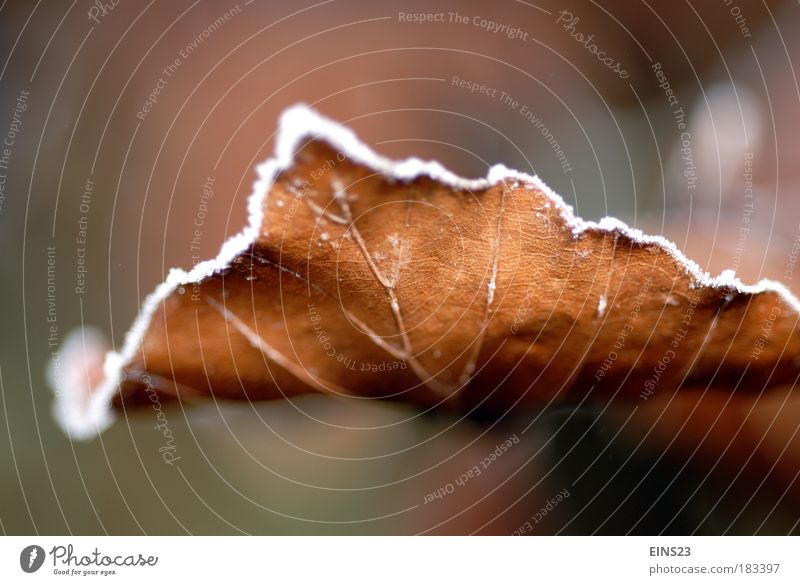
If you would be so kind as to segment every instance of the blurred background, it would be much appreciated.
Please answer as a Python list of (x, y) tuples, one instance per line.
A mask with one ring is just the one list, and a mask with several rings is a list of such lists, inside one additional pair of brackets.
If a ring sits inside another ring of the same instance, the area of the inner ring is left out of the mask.
[[(649, 233), (666, 235), (711, 273), (733, 268), (745, 282), (771, 277), (800, 292), (786, 261), (800, 232), (800, 92), (794, 64), (800, 61), (800, 5), (787, 1), (660, 2), (653, 0), (447, 2), (210, 0), (73, 2), (5, 0), (0, 4), (0, 294), (0, 528), (4, 533), (77, 534), (415, 534), (588, 534), (784, 534), (797, 531), (800, 514), (800, 405), (789, 387), (758, 399), (708, 395), (689, 390), (639, 406), (560, 407), (492, 421), (417, 415), (411, 408), (393, 404), (343, 404), (315, 396), (283, 402), (167, 408), (180, 466), (165, 465), (153, 411), (130, 412), (91, 443), (70, 442), (53, 422), (45, 368), (72, 327), (93, 324), (119, 345), (142, 300), (173, 266), (190, 267), (195, 259), (214, 257), (222, 241), (242, 227), (255, 164), (271, 155), (277, 118), (284, 108), (301, 101), (352, 127), (384, 156), (435, 158), (459, 174), (478, 178), (495, 162), (538, 175), (589, 220), (613, 215)], [(214, 178), (199, 247), (191, 244), (204, 185)], [(477, 477), (458, 479), (509, 440), (514, 444)]]

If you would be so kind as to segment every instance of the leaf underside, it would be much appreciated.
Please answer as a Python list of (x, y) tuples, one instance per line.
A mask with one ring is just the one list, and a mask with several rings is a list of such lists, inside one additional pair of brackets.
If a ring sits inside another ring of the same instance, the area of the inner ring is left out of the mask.
[(264, 217), (257, 240), (225, 268), (195, 284), (178, 287), (156, 308), (137, 353), (124, 366), (115, 406), (140, 404), (155, 390), (162, 398), (262, 400), (315, 392), (360, 398), (389, 398), (421, 405), (497, 411), (521, 404), (542, 406), (552, 401), (635, 400), (697, 386), (725, 392), (754, 392), (796, 380), (800, 350), (796, 310), (780, 291), (743, 292), (735, 286), (708, 285), (666, 246), (636, 238), (624, 229), (575, 228), (562, 206), (533, 182), (509, 177), (481, 190), (457, 188), (426, 176), (404, 181), (354, 161), (321, 139), (309, 139), (298, 149), (291, 165), (278, 173), (262, 204)]

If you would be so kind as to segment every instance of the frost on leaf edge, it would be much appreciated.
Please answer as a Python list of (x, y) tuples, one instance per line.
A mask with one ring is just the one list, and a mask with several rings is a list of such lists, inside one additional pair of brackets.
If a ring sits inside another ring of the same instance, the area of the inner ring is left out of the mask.
[[(71, 438), (85, 440), (98, 435), (113, 423), (115, 416), (110, 404), (120, 384), (124, 367), (133, 359), (157, 308), (177, 287), (196, 283), (228, 267), (235, 257), (247, 250), (260, 234), (263, 220), (263, 204), (278, 174), (291, 166), (297, 149), (304, 139), (322, 140), (352, 160), (398, 181), (410, 181), (423, 175), (459, 190), (483, 190), (505, 180), (512, 180), (541, 190), (556, 206), (567, 226), (576, 238), (588, 230), (623, 234), (636, 243), (657, 246), (669, 253), (698, 286), (719, 288), (747, 294), (756, 294), (769, 291), (777, 293), (787, 304), (800, 314), (800, 301), (780, 282), (765, 279), (754, 285), (744, 285), (730, 269), (715, 277), (704, 271), (672, 242), (661, 236), (649, 236), (613, 217), (607, 217), (597, 222), (583, 220), (575, 215), (573, 209), (538, 177), (510, 169), (500, 164), (491, 167), (485, 179), (465, 179), (454, 174), (437, 162), (412, 158), (396, 161), (380, 156), (358, 138), (352, 130), (301, 104), (288, 108), (280, 117), (274, 156), (257, 166), (257, 179), (248, 200), (248, 224), (242, 231), (225, 241), (215, 258), (198, 263), (189, 272), (179, 268), (171, 269), (165, 281), (146, 297), (139, 313), (126, 335), (120, 351), (108, 351), (103, 362), (103, 382), (92, 390), (87, 383), (70, 384), (56, 374), (54, 361), (48, 369), (48, 380), (57, 397), (53, 407), (55, 419)], [(79, 368), (86, 363), (86, 343), (80, 342), (85, 334), (96, 335), (95, 331), (88, 328), (77, 328), (65, 338), (59, 360), (69, 367)]]

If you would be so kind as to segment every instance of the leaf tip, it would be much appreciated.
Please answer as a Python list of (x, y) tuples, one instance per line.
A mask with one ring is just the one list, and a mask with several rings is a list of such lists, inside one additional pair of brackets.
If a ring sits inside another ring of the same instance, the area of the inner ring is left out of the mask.
[(120, 370), (108, 367), (116, 354), (108, 352), (110, 348), (106, 336), (95, 327), (85, 326), (73, 330), (66, 337), (62, 345), (53, 357), (47, 369), (47, 378), (56, 398), (53, 408), (55, 419), (65, 432), (73, 439), (88, 439), (100, 433), (113, 422), (110, 397), (107, 391), (101, 391), (108, 383), (109, 378), (107, 373), (111, 369)]

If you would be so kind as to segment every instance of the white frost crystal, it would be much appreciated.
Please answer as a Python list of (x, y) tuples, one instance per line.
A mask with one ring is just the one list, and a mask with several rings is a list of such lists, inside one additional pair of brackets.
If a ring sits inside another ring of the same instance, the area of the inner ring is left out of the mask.
[[(485, 179), (465, 179), (454, 174), (437, 162), (411, 158), (395, 161), (380, 156), (359, 140), (352, 131), (301, 104), (287, 109), (281, 116), (275, 156), (256, 167), (258, 176), (248, 201), (248, 224), (242, 231), (224, 242), (217, 257), (197, 264), (192, 270), (172, 269), (165, 280), (145, 300), (119, 351), (108, 351), (103, 359), (104, 346), (96, 332), (87, 328), (72, 332), (65, 341), (58, 362), (51, 363), (47, 376), (55, 392), (54, 415), (66, 432), (74, 439), (90, 439), (108, 427), (114, 420), (111, 403), (120, 383), (123, 369), (136, 354), (157, 307), (179, 287), (196, 283), (227, 267), (236, 256), (246, 251), (261, 232), (264, 202), (278, 173), (291, 166), (296, 149), (304, 139), (317, 138), (326, 142), (352, 160), (399, 181), (410, 181), (421, 176), (426, 176), (459, 190), (482, 190), (503, 181), (517, 182), (539, 189), (548, 196), (576, 237), (590, 229), (622, 233), (639, 243), (661, 247), (673, 256), (699, 286), (727, 288), (742, 293), (776, 292), (792, 307), (800, 313), (799, 301), (782, 283), (766, 280), (751, 286), (745, 285), (728, 270), (715, 278), (703, 271), (671, 242), (660, 236), (648, 236), (614, 218), (605, 218), (598, 222), (589, 222), (576, 217), (572, 209), (539, 178), (498, 165), (491, 167)], [(597, 310), (601, 316), (606, 308), (602, 298)]]

